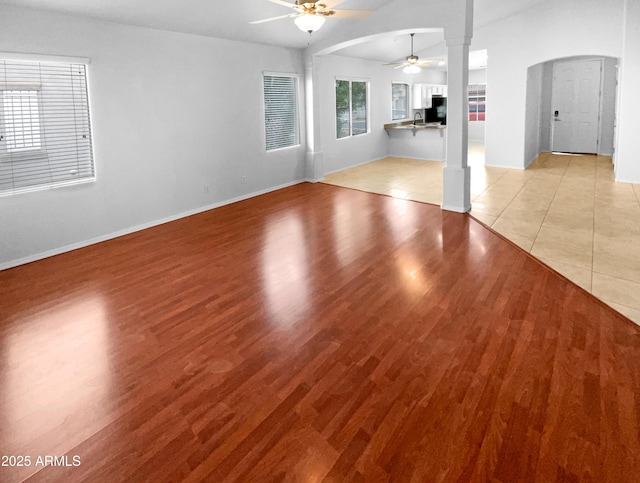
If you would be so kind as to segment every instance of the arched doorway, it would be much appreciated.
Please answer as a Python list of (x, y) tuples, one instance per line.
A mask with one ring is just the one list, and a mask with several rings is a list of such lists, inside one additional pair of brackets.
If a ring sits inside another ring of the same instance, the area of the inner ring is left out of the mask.
[[(617, 58), (604, 56), (578, 56), (554, 59), (531, 66), (527, 72), (526, 110), (525, 123), (525, 161), (528, 166), (540, 153), (553, 151), (578, 152), (605, 155), (612, 155), (614, 148), (614, 140), (616, 97)], [(588, 112), (590, 119), (580, 119), (581, 111)]]

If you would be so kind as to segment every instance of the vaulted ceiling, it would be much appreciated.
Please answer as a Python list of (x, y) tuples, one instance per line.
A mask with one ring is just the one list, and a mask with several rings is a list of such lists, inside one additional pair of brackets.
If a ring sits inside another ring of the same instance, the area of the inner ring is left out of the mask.
[[(356, 22), (365, 22), (368, 20), (329, 18), (323, 27), (311, 36), (299, 30), (289, 18), (251, 26), (250, 21), (287, 14), (289, 10), (285, 7), (266, 0), (41, 0), (0, 0), (3, 4), (54, 11), (131, 25), (207, 36), (296, 48), (304, 48), (314, 42), (331, 38), (332, 34), (342, 29), (348, 29)], [(400, 35), (390, 34), (388, 38), (382, 39), (341, 50), (336, 54), (385, 62), (393, 62), (406, 57), (409, 52), (409, 40), (406, 34)], [(475, 0), (474, 24), (475, 28), (508, 16), (547, 0)], [(342, 9), (361, 9), (376, 10), (389, 3), (389, 0), (327, 0), (328, 4), (337, 6)], [(414, 51), (418, 53), (443, 41), (442, 32), (416, 34)]]

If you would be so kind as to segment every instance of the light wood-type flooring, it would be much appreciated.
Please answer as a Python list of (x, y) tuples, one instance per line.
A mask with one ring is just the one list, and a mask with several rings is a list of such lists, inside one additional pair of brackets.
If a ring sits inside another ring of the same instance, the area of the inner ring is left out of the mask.
[(158, 481), (451, 482), (640, 482), (640, 327), (469, 216), (443, 211), (432, 205), (323, 184), (305, 183), (54, 257), (0, 272), (0, 455), (22, 457), (23, 466), (0, 466), (0, 480), (120, 482)]
[[(640, 184), (615, 182), (610, 156), (564, 155), (543, 153), (525, 170), (485, 167), (483, 146), (473, 146), (470, 150), (472, 216), (483, 222), (640, 325)], [(442, 162), (391, 157), (325, 176), (325, 182), (401, 198), (440, 204), (442, 199)]]

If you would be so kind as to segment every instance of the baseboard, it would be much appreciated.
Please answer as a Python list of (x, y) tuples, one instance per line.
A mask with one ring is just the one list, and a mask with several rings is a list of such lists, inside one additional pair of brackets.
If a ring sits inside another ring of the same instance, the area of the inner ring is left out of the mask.
[(421, 157), (417, 157), (400, 155), (396, 155), (390, 154), (388, 157), (402, 158), (407, 159), (417, 160), (426, 161), (443, 162), (446, 160), (442, 159), (437, 159)]
[(485, 163), (484, 167), (491, 167), (507, 169), (522, 170), (524, 171), (526, 168), (522, 166), (512, 166), (496, 164), (491, 164)]
[(95, 244), (156, 226), (171, 222), (183, 218), (207, 211), (281, 189), (306, 182), (315, 182), (306, 178), (251, 193), (205, 206), (153, 221), (120, 230), (79, 242), (3, 263), (0, 263), (0, 270), (4, 270), (47, 258)]
[(450, 211), (460, 213), (467, 213), (471, 211), (471, 205), (469, 205), (467, 209), (462, 209), (456, 206), (442, 204), (441, 206), (440, 206), (442, 210)]
[(640, 184), (640, 179), (637, 179), (633, 180), (624, 178), (616, 177), (615, 176), (615, 181), (618, 182), (634, 184)]

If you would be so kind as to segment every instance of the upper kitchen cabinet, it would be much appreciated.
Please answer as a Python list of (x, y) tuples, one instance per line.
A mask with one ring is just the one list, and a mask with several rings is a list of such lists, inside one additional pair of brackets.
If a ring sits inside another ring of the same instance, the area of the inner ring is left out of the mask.
[(430, 85), (431, 89), (431, 95), (434, 96), (434, 95), (439, 96), (446, 97), (447, 95), (447, 85)]
[(432, 96), (437, 96), (446, 97), (447, 93), (447, 85), (423, 84), (413, 84), (413, 96), (412, 109), (424, 109), (432, 107)]
[(413, 94), (412, 98), (413, 100), (412, 104), (413, 109), (431, 108), (431, 92), (429, 84), (413, 84)]

